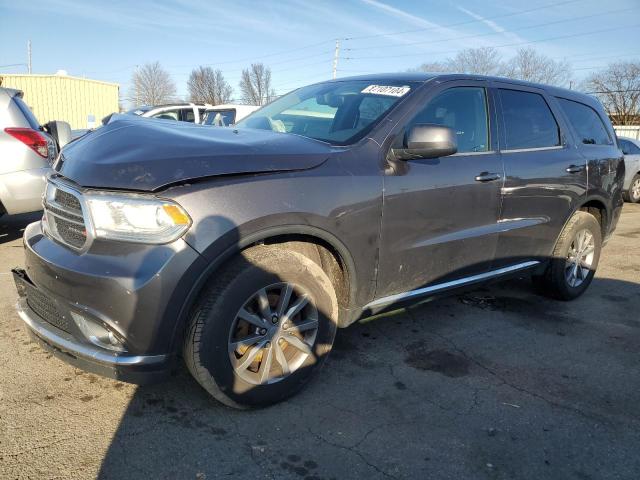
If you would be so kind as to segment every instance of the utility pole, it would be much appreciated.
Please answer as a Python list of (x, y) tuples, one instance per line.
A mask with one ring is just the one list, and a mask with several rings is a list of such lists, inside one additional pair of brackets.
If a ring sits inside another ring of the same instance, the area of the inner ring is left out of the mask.
[(336, 79), (338, 63), (340, 44), (340, 40), (338, 39), (336, 40), (335, 49), (333, 63), (333, 79)]
[(28, 73), (31, 74), (32, 72), (32, 55), (31, 42), (32, 41), (28, 40)]

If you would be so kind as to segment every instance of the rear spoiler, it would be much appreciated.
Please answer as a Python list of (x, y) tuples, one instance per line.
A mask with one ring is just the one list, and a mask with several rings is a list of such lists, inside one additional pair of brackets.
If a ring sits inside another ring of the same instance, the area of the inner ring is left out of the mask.
[(4, 87), (1, 88), (4, 89), (11, 98), (15, 97), (16, 96), (20, 98), (23, 98), (24, 93), (20, 90)]

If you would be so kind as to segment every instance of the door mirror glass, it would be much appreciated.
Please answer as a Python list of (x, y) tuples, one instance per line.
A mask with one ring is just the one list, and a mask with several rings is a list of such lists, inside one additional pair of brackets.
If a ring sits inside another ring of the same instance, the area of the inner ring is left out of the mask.
[(457, 153), (457, 141), (455, 131), (451, 128), (444, 126), (432, 124), (419, 124), (411, 127), (405, 136), (404, 148), (393, 150), (396, 158), (404, 160), (423, 158), (433, 158), (447, 156)]

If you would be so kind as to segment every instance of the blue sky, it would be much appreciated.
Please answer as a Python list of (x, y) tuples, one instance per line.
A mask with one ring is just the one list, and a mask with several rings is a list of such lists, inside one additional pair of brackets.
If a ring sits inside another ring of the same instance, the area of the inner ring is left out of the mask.
[[(26, 63), (27, 40), (33, 41), (33, 73), (53, 73), (63, 68), (71, 74), (120, 83), (122, 97), (126, 96), (131, 75), (136, 65), (158, 60), (171, 74), (181, 95), (186, 94), (186, 81), (192, 68), (201, 64), (220, 68), (236, 91), (241, 70), (252, 62), (261, 61), (272, 68), (274, 85), (279, 94), (308, 83), (330, 78), (336, 37), (341, 39), (338, 77), (371, 72), (399, 71), (451, 56), (458, 50), (470, 47), (495, 46), (506, 58), (519, 48), (531, 46), (555, 59), (570, 59), (578, 80), (607, 62), (640, 58), (640, 0), (556, 0), (438, 0), (359, 0), (199, 1), (177, 0), (153, 2), (147, 1), (0, 0), (0, 65)], [(0, 67), (2, 73), (26, 72), (26, 66)]]

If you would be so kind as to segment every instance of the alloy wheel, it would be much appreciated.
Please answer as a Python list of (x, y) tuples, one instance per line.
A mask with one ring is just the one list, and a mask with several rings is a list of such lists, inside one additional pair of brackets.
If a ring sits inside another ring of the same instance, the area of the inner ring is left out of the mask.
[(299, 286), (288, 283), (277, 283), (261, 289), (256, 292), (245, 302), (236, 315), (230, 332), (228, 344), (229, 357), (235, 374), (247, 382), (256, 385), (271, 384), (284, 379), (300, 368), (309, 355), (313, 355), (313, 349), (318, 331), (318, 312), (308, 293), (303, 291)]
[(632, 184), (630, 189), (630, 193), (633, 200), (636, 201), (640, 199), (640, 178), (637, 178)]
[(571, 244), (567, 256), (565, 266), (565, 277), (567, 284), (571, 287), (579, 287), (586, 279), (590, 272), (594, 260), (595, 250), (595, 241), (591, 231), (584, 229), (578, 232)]

